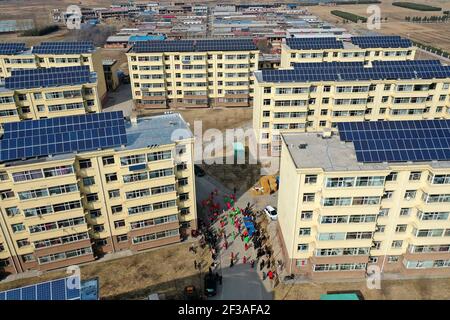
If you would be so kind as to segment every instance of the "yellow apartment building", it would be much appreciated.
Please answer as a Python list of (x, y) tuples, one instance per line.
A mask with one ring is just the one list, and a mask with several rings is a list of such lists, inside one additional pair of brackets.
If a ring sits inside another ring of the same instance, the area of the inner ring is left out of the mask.
[(133, 100), (137, 109), (170, 108), (229, 107), (250, 107), (253, 103), (254, 72), (258, 69), (259, 52), (251, 39), (224, 39), (220, 40), (190, 40), (137, 42), (127, 55)]
[(416, 60), (412, 61), (384, 62), (376, 61), (365, 67), (362, 62), (340, 63), (307, 63), (297, 64), (292, 70), (263, 70), (255, 72), (255, 94), (253, 112), (253, 128), (257, 139), (261, 147), (274, 153), (280, 153), (280, 132), (300, 132), (333, 131), (340, 122), (358, 121), (393, 120), (446, 119), (450, 117), (449, 101), (450, 87), (450, 68), (441, 64), (436, 60)]
[(32, 48), (27, 48), (24, 43), (0, 43), (0, 81), (4, 81), (5, 78), (10, 77), (13, 70), (22, 69), (51, 68), (83, 66), (88, 66), (91, 72), (96, 72), (98, 80), (98, 95), (102, 103), (106, 97), (106, 84), (103, 72), (102, 58), (99, 50), (95, 48), (91, 42), (44, 42)]
[(397, 36), (359, 36), (348, 39), (338, 39), (334, 37), (316, 38), (288, 38), (281, 44), (281, 69), (291, 68), (294, 63), (329, 62), (360, 62), (383, 61), (393, 61), (414, 60), (415, 56), (416, 50), (411, 41)]
[[(390, 131), (382, 126), (392, 122), (383, 122), (374, 130), (369, 122), (354, 123), (356, 127), (355, 131), (360, 133), (369, 127), (367, 144), (341, 139), (335, 135), (327, 137), (314, 133), (283, 133), (280, 170), (280, 185), (278, 203), (279, 234), (287, 267), (290, 272), (313, 278), (354, 278), (365, 277), (371, 266), (378, 266), (380, 272), (408, 275), (437, 275), (448, 274), (450, 265), (450, 197), (449, 192), (450, 176), (449, 147), (443, 148), (432, 155), (434, 145), (407, 151), (409, 144), (427, 135), (421, 131), (415, 136), (415, 128), (428, 128), (428, 120), (414, 121), (400, 121), (393, 132), (382, 137), (392, 137), (383, 142), (373, 133)], [(449, 120), (435, 120), (438, 127), (446, 128), (442, 138), (434, 138), (448, 141)], [(380, 152), (374, 158), (370, 158), (374, 144), (387, 144), (386, 153)], [(428, 147), (431, 154), (424, 156), (431, 161), (414, 160), (417, 153), (426, 152)], [(397, 151), (390, 144), (394, 136), (400, 137)], [(395, 135), (403, 130), (408, 131), (405, 136), (412, 132), (413, 139)], [(389, 147), (395, 155), (389, 154)]]
[(98, 78), (96, 73), (91, 72), (87, 66), (75, 66), (70, 67), (18, 70), (13, 71), (11, 76), (6, 78), (3, 86), (0, 86), (0, 124), (10, 122), (25, 120), (33, 120), (97, 112), (101, 112), (101, 104), (98, 89)]
[(91, 261), (104, 254), (124, 250), (139, 251), (182, 241), (197, 226), (193, 158), (193, 134), (180, 114), (170, 114), (125, 120), (121, 111), (100, 113), (5, 124), (0, 143), (0, 217), (0, 270), (6, 274), (23, 272), (31, 269), (48, 270)]

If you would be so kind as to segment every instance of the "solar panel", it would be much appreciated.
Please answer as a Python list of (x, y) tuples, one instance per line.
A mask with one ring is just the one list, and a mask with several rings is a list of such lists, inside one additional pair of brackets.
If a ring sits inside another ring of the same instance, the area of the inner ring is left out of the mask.
[(12, 55), (20, 53), (26, 51), (27, 49), (25, 45), (25, 43), (0, 43), (0, 54), (5, 55)]
[(386, 62), (380, 61), (373, 63), (372, 67), (365, 67), (362, 62), (331, 62), (309, 63), (302, 63), (294, 64), (294, 69), (286, 70), (262, 70), (263, 81), (274, 82), (297, 82), (320, 81), (346, 81), (396, 79), (427, 79), (450, 78), (450, 66), (440, 65), (440, 62), (427, 62), (423, 60), (415, 60), (413, 61), (406, 61)]
[(113, 147), (127, 144), (127, 139), (124, 120), (122, 111), (113, 112), (90, 114), (20, 122), (6, 123), (4, 126), (4, 134), (0, 142), (0, 161), (8, 161), (52, 155), (93, 150)]
[(343, 42), (338, 40), (334, 37), (325, 37), (323, 38), (286, 38), (286, 44), (292, 49), (307, 50), (332, 49), (343, 49)]
[(137, 53), (152, 53), (175, 52), (195, 52), (218, 51), (242, 51), (257, 50), (256, 46), (251, 39), (224, 39), (220, 40), (180, 40), (174, 41), (170, 40), (152, 41), (141, 41), (136, 43), (133, 47), (133, 51)]
[(381, 121), (359, 122), (350, 122), (338, 123), (339, 136), (342, 141), (353, 142), (358, 161), (367, 163), (380, 162), (430, 161), (435, 160), (450, 160), (450, 120), (421, 120), (419, 121)]
[(351, 39), (352, 43), (362, 48), (405, 48), (412, 47), (412, 42), (408, 39), (401, 38), (400, 36), (359, 36), (357, 37), (352, 37)]
[(81, 300), (81, 289), (76, 286), (69, 286), (69, 283), (73, 283), (75, 282), (80, 283), (80, 278), (75, 279), (67, 277), (68, 278), (59, 279), (28, 286), (0, 292), (0, 301), (5, 300)]
[(92, 42), (84, 41), (78, 42), (44, 42), (37, 46), (33, 47), (32, 52), (36, 54), (76, 54), (89, 53), (94, 52), (95, 48)]
[(23, 89), (61, 86), (83, 84), (91, 82), (91, 73), (88, 66), (74, 66), (70, 67), (52, 68), (28, 69), (12, 70), (11, 77), (5, 78), (5, 88), (12, 90)]

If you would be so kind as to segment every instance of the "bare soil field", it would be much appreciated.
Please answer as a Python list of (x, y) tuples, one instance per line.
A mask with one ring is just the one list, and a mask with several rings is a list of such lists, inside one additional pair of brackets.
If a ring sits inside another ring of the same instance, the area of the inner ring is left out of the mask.
[[(203, 250), (199, 247), (195, 255), (188, 250), (190, 243), (170, 246), (109, 261), (91, 263), (81, 266), (81, 280), (95, 277), (99, 277), (101, 299), (142, 299), (152, 293), (163, 293), (168, 298), (181, 298), (185, 286), (194, 285), (200, 290), (202, 283), (201, 275), (198, 270), (194, 270), (194, 260), (202, 262), (203, 274), (207, 271), (212, 261), (208, 249)], [(68, 276), (64, 271), (45, 272), (42, 276), (0, 283), (0, 291)]]
[(424, 279), (396, 280), (382, 281), (380, 290), (373, 289), (373, 290), (368, 289), (365, 281), (358, 282), (328, 283), (310, 283), (291, 285), (280, 284), (275, 290), (275, 300), (316, 300), (320, 299), (320, 295), (328, 292), (345, 291), (359, 291), (363, 296), (365, 300), (446, 300), (450, 299), (450, 278), (444, 278), (442, 279)]
[[(381, 18), (388, 18), (387, 23), (383, 20), (380, 30), (372, 30), (382, 34), (403, 36), (419, 42), (450, 51), (450, 23), (425, 23), (421, 24), (404, 21), (406, 16), (414, 17), (415, 16), (436, 16), (443, 15), (442, 11), (440, 12), (426, 12), (397, 7), (391, 4), (398, 0), (383, 0), (382, 4), (377, 5), (381, 8)], [(367, 9), (369, 5), (341, 5), (336, 7), (324, 6), (312, 6), (307, 9), (313, 14), (340, 27), (346, 28), (351, 32), (363, 34), (369, 31), (365, 23), (342, 23), (342, 19), (331, 14), (331, 10), (338, 10), (347, 11), (359, 15), (368, 17)], [(443, 11), (450, 10), (450, 1), (444, 0), (433, 0), (425, 1), (413, 0), (409, 2), (424, 3), (443, 8)]]

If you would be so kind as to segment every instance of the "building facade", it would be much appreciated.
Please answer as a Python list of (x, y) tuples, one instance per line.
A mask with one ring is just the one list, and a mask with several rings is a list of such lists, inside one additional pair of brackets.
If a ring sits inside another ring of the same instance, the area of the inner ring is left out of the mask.
[[(253, 113), (253, 126), (256, 138), (263, 148), (277, 154), (280, 149), (280, 132), (303, 132), (334, 131), (339, 122), (357, 121), (392, 120), (446, 119), (450, 117), (449, 103), (450, 85), (450, 69), (436, 61), (417, 61), (391, 62), (374, 62), (367, 68), (361, 63), (299, 63), (293, 70), (264, 70), (255, 72), (255, 93)], [(397, 73), (400, 68), (406, 68), (408, 73)], [(425, 70), (437, 68), (439, 74)], [(379, 70), (393, 69), (393, 73)]]
[(378, 36), (374, 37), (352, 37), (348, 40), (338, 39), (334, 37), (316, 38), (288, 38), (281, 44), (281, 69), (291, 68), (294, 63), (329, 62), (360, 62), (383, 61), (393, 61), (414, 60), (415, 56), (416, 50), (411, 41), (395, 36)]
[[(18, 156), (2, 153), (0, 168), (0, 216), (0, 270), (4, 273), (17, 273), (32, 269), (49, 270), (90, 261), (106, 253), (124, 250), (138, 251), (179, 242), (193, 229), (197, 228), (193, 159), (193, 136), (180, 114), (171, 114), (124, 121), (122, 111), (26, 122), (33, 124), (33, 128), (45, 126), (42, 121), (56, 120), (60, 126), (53, 126), (51, 130), (66, 130), (68, 134), (61, 133), (63, 146), (57, 147), (55, 154), (40, 153), (40, 157), (12, 160)], [(81, 133), (74, 132), (74, 127), (85, 132), (82, 136), (87, 141), (78, 141), (78, 147), (85, 151), (78, 151), (77, 146), (65, 139)], [(9, 127), (4, 130), (7, 137), (20, 136)], [(88, 136), (96, 134), (98, 127), (99, 140), (89, 141)], [(171, 134), (178, 133), (173, 140)], [(35, 149), (24, 152), (37, 152)]]
[(24, 69), (51, 68), (78, 66), (88, 66), (91, 72), (97, 73), (98, 79), (98, 95), (102, 103), (106, 97), (106, 85), (103, 73), (102, 57), (100, 51), (94, 47), (92, 43), (88, 42), (44, 42), (32, 48), (28, 48), (22, 43), (6, 43), (0, 44), (0, 81), (4, 81), (4, 79), (11, 76), (13, 70)]
[(232, 40), (192, 40), (170, 41), (153, 41), (136, 43), (132, 50), (127, 54), (133, 99), (138, 109), (168, 108), (229, 107), (250, 107), (253, 103), (254, 72), (258, 67), (258, 50), (251, 40), (247, 39)]
[[(448, 274), (450, 265), (450, 199), (449, 194), (450, 161), (419, 161), (366, 163), (358, 160), (352, 142), (344, 142), (337, 137), (325, 138), (312, 133), (282, 133), (283, 146), (281, 153), (280, 186), (278, 203), (279, 227), (278, 233), (283, 247), (283, 253), (290, 272), (316, 278), (365, 277), (371, 266), (377, 266), (379, 272), (396, 273), (407, 275), (436, 275)], [(447, 124), (448, 120), (439, 120)], [(362, 122), (361, 127), (368, 125)]]
[(0, 124), (10, 122), (26, 120), (33, 120), (89, 113), (94, 113), (102, 111), (98, 88), (98, 76), (86, 67), (67, 67), (57, 68), (35, 69), (13, 71), (11, 76), (6, 78), (4, 86), (0, 87)]

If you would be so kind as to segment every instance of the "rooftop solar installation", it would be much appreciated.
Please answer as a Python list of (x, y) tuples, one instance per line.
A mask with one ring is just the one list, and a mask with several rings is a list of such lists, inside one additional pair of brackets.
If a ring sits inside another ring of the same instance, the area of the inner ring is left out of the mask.
[(81, 300), (81, 293), (80, 286), (75, 285), (80, 283), (79, 277), (75, 278), (69, 277), (64, 278), (40, 283), (32, 285), (0, 292), (0, 301), (10, 300)]
[(44, 42), (37, 46), (33, 47), (32, 53), (36, 54), (78, 54), (89, 53), (94, 52), (95, 48), (92, 42), (81, 41), (83, 42)]
[(0, 54), (5, 55), (12, 55), (20, 53), (26, 51), (27, 49), (25, 45), (25, 43), (0, 43)]
[(257, 50), (256, 46), (251, 39), (232, 39), (214, 40), (179, 40), (175, 41), (171, 40), (153, 41), (141, 41), (136, 43), (133, 47), (133, 52), (139, 53), (176, 52), (196, 52), (219, 51), (242, 51)]
[(263, 81), (272, 82), (297, 82), (320, 81), (347, 81), (393, 79), (435, 79), (450, 78), (450, 66), (446, 66), (435, 62), (427, 62), (423, 60), (386, 62), (379, 61), (370, 67), (365, 67), (362, 62), (341, 63), (337, 62), (331, 63), (327, 62), (321, 63), (300, 63), (294, 65), (294, 69), (286, 70), (261, 70)]
[(415, 162), (439, 160), (450, 160), (450, 120), (421, 120), (417, 121), (379, 121), (357, 122), (348, 122), (338, 123), (338, 128), (341, 141), (353, 142), (356, 154), (357, 160), (364, 163), (397, 162), (403, 162), (410, 161)]
[(338, 40), (334, 37), (325, 37), (323, 38), (286, 38), (286, 44), (292, 49), (309, 50), (320, 49), (343, 49), (343, 42)]
[(3, 162), (54, 155), (95, 150), (115, 147), (127, 144), (127, 139), (124, 119), (122, 111), (90, 114), (55, 118), (8, 123), (4, 124), (4, 134), (0, 140), (0, 162)]
[(12, 71), (11, 76), (5, 79), (5, 88), (11, 90), (35, 88), (63, 86), (68, 85), (75, 85), (89, 83), (91, 82), (91, 73), (88, 66), (74, 66), (72, 67), (51, 68), (29, 69), (21, 69)]
[(408, 39), (401, 38), (400, 36), (359, 36), (351, 38), (352, 43), (364, 49), (365, 48), (407, 48), (412, 47), (412, 42)]

